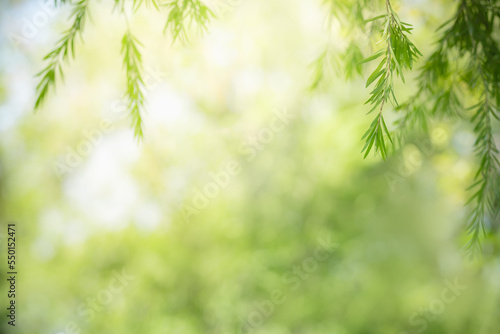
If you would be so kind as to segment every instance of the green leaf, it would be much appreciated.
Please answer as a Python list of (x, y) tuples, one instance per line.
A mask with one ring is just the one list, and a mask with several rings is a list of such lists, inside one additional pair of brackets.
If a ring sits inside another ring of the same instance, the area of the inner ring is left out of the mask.
[(366, 23), (367, 23), (383, 18), (387, 17), (387, 14), (384, 14), (377, 16), (364, 21)]
[(381, 50), (371, 56), (365, 59), (358, 63), (361, 64), (366, 63), (374, 60), (378, 58), (384, 54), (384, 52), (385, 51)]

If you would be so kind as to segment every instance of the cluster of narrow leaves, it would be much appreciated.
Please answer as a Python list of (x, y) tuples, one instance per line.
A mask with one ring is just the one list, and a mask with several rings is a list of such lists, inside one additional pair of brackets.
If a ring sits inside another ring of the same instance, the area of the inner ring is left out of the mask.
[[(78, 36), (81, 38), (82, 31), (87, 17), (88, 0), (80, 0), (74, 4), (73, 10), (71, 16), (73, 20), (72, 26), (64, 33), (62, 38), (57, 43), (55, 49), (48, 53), (43, 59), (49, 63), (42, 71), (37, 74), (41, 79), (37, 86), (37, 98), (35, 104), (35, 109), (39, 108), (46, 98), (51, 88), (55, 88), (58, 73), (62, 79), (63, 77), (63, 64), (70, 56), (75, 57), (74, 46), (75, 40)], [(66, 2), (61, 0), (61, 3)]]
[(321, 87), (328, 86), (326, 85), (335, 75), (342, 74), (347, 79), (351, 79), (362, 74), (362, 61), (364, 57), (359, 46), (353, 41), (347, 45), (347, 46), (340, 55), (331, 45), (327, 45), (324, 51), (322, 51), (316, 59), (312, 62), (310, 66), (313, 70), (312, 80), (309, 87), (311, 91), (317, 90)]
[(478, 135), (473, 147), (480, 164), (474, 177), (475, 181), (470, 188), (474, 194), (470, 197), (469, 202), (475, 201), (475, 206), (472, 211), (471, 218), (468, 227), (470, 238), (469, 242), (471, 246), (475, 245), (481, 242), (481, 238), (486, 234), (486, 227), (489, 231), (493, 226), (491, 225), (498, 214), (499, 202), (499, 177), (500, 163), (498, 157), (499, 152), (496, 146), (491, 125), (491, 116), (499, 120), (499, 114), (497, 109), (489, 101), (487, 89), (485, 89), (481, 103), (470, 107), (476, 110), (471, 122), (475, 123), (474, 132)]
[(475, 59), (478, 63), (475, 71), (471, 70), (472, 77), (469, 82), (474, 91), (481, 90), (478, 103), (468, 108), (474, 112), (470, 121), (474, 126), (473, 130), (476, 135), (474, 150), (479, 163), (473, 184), (469, 188), (473, 193), (468, 202), (474, 204), (468, 228), (469, 236), (469, 248), (476, 246), (481, 246), (482, 238), (499, 228), (500, 196), (500, 169), (499, 152), (494, 137), (493, 122), (500, 121), (498, 106), (500, 99), (499, 81), (492, 80), (490, 76), (499, 74), (497, 68), (493, 73), (485, 68), (490, 66), (486, 63), (487, 59), (480, 57)]
[(462, 0), (459, 4), (455, 17), (445, 26), (449, 27), (443, 32), (440, 43), (456, 50), (464, 58), (468, 60), (462, 75), (462, 81), (468, 88), (470, 96), (478, 96), (478, 103), (469, 108), (474, 112), (470, 121), (474, 126), (473, 130), (476, 136), (474, 148), (479, 164), (475, 176), (475, 180), (471, 187), (472, 194), (468, 202), (474, 205), (468, 227), (469, 235), (469, 247), (480, 246), (486, 235), (494, 233), (500, 226), (500, 165), (498, 157), (499, 153), (495, 143), (493, 122), (499, 122), (500, 88), (500, 65), (499, 32), (500, 9), (498, 1), (479, 2)]
[[(486, 237), (498, 233), (500, 226), (500, 174), (499, 151), (495, 140), (498, 136), (500, 95), (500, 0), (477, 1), (473, 0), (458, 0), (454, 15), (439, 27), (437, 43), (419, 70), (416, 93), (401, 103), (397, 103), (393, 78), (398, 75), (404, 83), (404, 70), (412, 68), (414, 62), (421, 54), (408, 38), (411, 31), (410, 25), (399, 20), (390, 3), (385, 0), (386, 13), (364, 22), (372, 22), (372, 28), (383, 18), (382, 37), (385, 47), (361, 63), (379, 60), (378, 66), (367, 79), (367, 86), (374, 85), (368, 102), (371, 106), (370, 113), (378, 113), (363, 138), (366, 142), (364, 147), (365, 157), (373, 148), (385, 159), (390, 147), (396, 148), (404, 144), (408, 134), (416, 131), (428, 136), (429, 124), (434, 121), (454, 120), (470, 126), (476, 137), (474, 147), (477, 169), (470, 189), (471, 195), (468, 201), (471, 213), (467, 228), (469, 251), (479, 250)], [(373, 8), (361, 9), (349, 0), (334, 1), (324, 0), (341, 12), (345, 4), (352, 9), (352, 19), (359, 24), (365, 12), (371, 12)], [(389, 134), (382, 112), (389, 102), (399, 116), (395, 123), (395, 130)], [(324, 76), (320, 69), (327, 63), (323, 53), (316, 63), (313, 88), (317, 86)], [(366, 4), (364, 0), (359, 0), (358, 5)], [(393, 141), (395, 146), (387, 145)], [(351, 66), (348, 61), (344, 66)]]
[(385, 105), (389, 102), (394, 107), (399, 106), (394, 91), (394, 76), (400, 77), (405, 82), (403, 71), (407, 69), (412, 69), (414, 61), (422, 54), (419, 51), (407, 36), (412, 30), (411, 25), (401, 21), (390, 5), (389, 0), (386, 3), (386, 14), (375, 17), (368, 21), (375, 21), (383, 18), (382, 40), (385, 44), (385, 48), (377, 52), (373, 55), (362, 61), (362, 63), (369, 62), (381, 58), (378, 66), (368, 78), (366, 84), (367, 87), (374, 83), (376, 84), (371, 92), (371, 97), (365, 102), (371, 105), (369, 113), (378, 112), (362, 139), (367, 140), (363, 149), (365, 153), (364, 158), (368, 155), (372, 149), (380, 153), (381, 157), (385, 160), (388, 148), (387, 140), (392, 142), (392, 139), (384, 120), (383, 111)]
[[(384, 2), (381, 0), (323, 0), (323, 3), (327, 10), (327, 25), (330, 30), (324, 47), (317, 57), (312, 63), (311, 66), (313, 73), (312, 81), (309, 87), (310, 90), (317, 90), (321, 88), (327, 87), (329, 82), (338, 75), (342, 75), (347, 79), (351, 79), (362, 74), (362, 66), (361, 62), (364, 58), (362, 51), (364, 46), (361, 40), (368, 34), (371, 34), (376, 27), (372, 25), (367, 25), (364, 16), (366, 13), (376, 9), (379, 4)], [(339, 43), (338, 38), (332, 38), (331, 34), (332, 30), (339, 31), (346, 43)]]
[(163, 31), (170, 30), (174, 40), (181, 39), (179, 40), (187, 41), (186, 27), (194, 20), (202, 31), (206, 30), (209, 20), (215, 16), (211, 9), (199, 0), (177, 0), (166, 4), (165, 6), (169, 9), (169, 15)]
[(343, 26), (345, 26), (350, 31), (357, 29), (365, 30), (366, 27), (365, 22), (365, 13), (368, 9), (370, 11), (376, 8), (386, 0), (323, 0), (324, 5), (328, 10), (327, 16), (330, 21), (334, 19), (339, 20)]
[[(71, 18), (73, 23), (56, 45), (54, 49), (45, 56), (44, 60), (49, 64), (37, 75), (40, 79), (37, 88), (37, 96), (35, 104), (35, 110), (41, 108), (51, 90), (55, 90), (58, 79), (62, 79), (64, 62), (75, 56), (74, 46), (77, 35), (81, 38), (84, 25), (89, 13), (88, 9), (90, 0), (54, 0), (55, 5), (68, 5), (72, 6)], [(187, 29), (193, 23), (202, 30), (206, 30), (207, 24), (214, 14), (202, 0), (115, 0), (115, 9), (127, 19), (127, 5), (130, 5), (131, 10), (134, 14), (142, 6), (149, 8), (153, 7), (160, 12), (165, 10), (167, 19), (165, 29), (170, 31), (173, 41), (180, 40), (187, 41)], [(141, 140), (143, 136), (143, 122), (142, 117), (145, 103), (144, 84), (142, 77), (142, 59), (139, 49), (140, 44), (130, 31), (129, 19), (126, 20), (129, 26), (122, 40), (122, 47), (123, 61), (126, 74), (126, 89), (125, 96), (136, 139)]]
[(333, 73), (337, 68), (337, 59), (332, 55), (332, 51), (327, 47), (315, 60), (311, 65), (313, 69), (313, 77), (311, 83), (309, 87), (310, 90), (317, 90), (323, 83), (327, 82), (327, 79), (333, 75)]
[(457, 68), (458, 63), (452, 64), (449, 59), (456, 59), (459, 57), (457, 53), (450, 49), (445, 53), (441, 48), (437, 48), (427, 59), (421, 68), (419, 76), (417, 78), (418, 88), (415, 94), (406, 101), (400, 104), (396, 109), (400, 116), (395, 122), (396, 128), (395, 133), (397, 145), (401, 146), (405, 143), (407, 135), (417, 129), (421, 134), (429, 135), (429, 123), (435, 119), (460, 118), (463, 110), (461, 98), (464, 94), (461, 79), (461, 75)]
[[(495, 127), (498, 126), (500, 97), (500, 65), (499, 32), (500, 8), (497, 1), (484, 1), (460, 0), (455, 15), (439, 28), (440, 37), (435, 50), (428, 58), (421, 69), (418, 93), (400, 109), (404, 114), (400, 119), (400, 124), (410, 123), (410, 125), (422, 124), (430, 119), (455, 118), (468, 120), (476, 137), (474, 149), (478, 164), (473, 182), (469, 189), (471, 195), (467, 203), (471, 208), (471, 213), (467, 228), (468, 236), (467, 248), (471, 251), (480, 250), (482, 242), (488, 235), (492, 235), (500, 226), (500, 173), (499, 152), (495, 142)], [(467, 101), (475, 101), (467, 108)]]
[(143, 138), (143, 130), (141, 113), (144, 107), (144, 83), (141, 72), (142, 72), (142, 59), (141, 54), (138, 48), (139, 43), (129, 30), (125, 34), (122, 40), (122, 47), (123, 61), (126, 72), (127, 80), (127, 87), (125, 96), (127, 100), (127, 104), (131, 119), (134, 132), (136, 138)]

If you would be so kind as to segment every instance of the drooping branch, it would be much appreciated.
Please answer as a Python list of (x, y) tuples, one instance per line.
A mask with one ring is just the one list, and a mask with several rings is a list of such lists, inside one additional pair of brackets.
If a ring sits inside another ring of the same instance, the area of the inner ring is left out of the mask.
[(386, 0), (386, 14), (374, 18), (370, 21), (373, 21), (384, 18), (382, 38), (386, 45), (385, 50), (381, 50), (363, 61), (363, 63), (371, 61), (383, 57), (375, 71), (368, 78), (366, 84), (367, 87), (376, 81), (374, 89), (371, 92), (371, 97), (365, 102), (371, 104), (372, 108), (368, 113), (378, 110), (378, 114), (362, 138), (366, 140), (363, 150), (365, 159), (373, 147), (381, 156), (385, 161), (387, 154), (387, 146), (385, 136), (392, 143), (392, 139), (384, 120), (383, 113), (386, 102), (390, 102), (395, 108), (398, 104), (394, 91), (394, 74), (400, 77), (404, 83), (404, 77), (403, 70), (412, 68), (414, 62), (421, 54), (412, 42), (408, 39), (407, 34), (411, 33), (412, 28), (410, 24), (402, 22), (392, 8), (389, 0)]
[(36, 75), (42, 78), (41, 79), (37, 86), (37, 96), (35, 104), (35, 110), (41, 107), (51, 89), (54, 90), (56, 86), (58, 75), (63, 79), (63, 64), (70, 57), (74, 58), (75, 54), (74, 49), (75, 40), (79, 35), (80, 39), (88, 14), (88, 4), (89, 0), (80, 0), (74, 4), (74, 7), (71, 16), (73, 19), (73, 24), (64, 34), (62, 38), (56, 43), (56, 48), (49, 53), (44, 58), (44, 60), (49, 62), (47, 66)]
[(142, 114), (144, 110), (144, 83), (142, 73), (142, 57), (139, 48), (140, 43), (136, 39), (129, 30), (127, 30), (122, 40), (122, 46), (123, 62), (126, 73), (126, 81), (127, 83), (125, 96), (134, 131), (135, 138), (139, 140), (143, 139), (143, 129)]

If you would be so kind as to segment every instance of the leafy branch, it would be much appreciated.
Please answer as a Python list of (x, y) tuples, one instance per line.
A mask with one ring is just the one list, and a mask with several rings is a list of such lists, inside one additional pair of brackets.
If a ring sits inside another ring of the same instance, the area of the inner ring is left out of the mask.
[(440, 46), (428, 57), (421, 68), (419, 69), (420, 73), (417, 78), (418, 86), (417, 92), (404, 102), (395, 108), (401, 115), (395, 122), (396, 128), (394, 132), (397, 138), (397, 142), (399, 146), (403, 145), (406, 135), (413, 130), (418, 130), (423, 133), (428, 134), (430, 120), (433, 118), (462, 118), (462, 99), (460, 98), (463, 94), (461, 82), (461, 73), (457, 63), (454, 68), (451, 68), (449, 59), (450, 55)]
[[(474, 149), (478, 163), (477, 171), (468, 190), (472, 190), (472, 194), (467, 203), (472, 206), (471, 215), (467, 226), (468, 238), (467, 248), (471, 251), (475, 248), (481, 248), (481, 244), (486, 235), (499, 227), (497, 219), (500, 208), (500, 164), (498, 158), (499, 153), (495, 143), (492, 121), (499, 120), (498, 105), (500, 101), (500, 67), (495, 65), (500, 62), (500, 52), (495, 31), (498, 27), (500, 12), (491, 2), (460, 0), (455, 15), (438, 29), (441, 33), (436, 49), (424, 64), (419, 77), (419, 92), (400, 108), (407, 113), (398, 121), (402, 126), (408, 120), (425, 119), (433, 117), (462, 117), (462, 96), (469, 98), (479, 97), (479, 102), (466, 110), (473, 111), (473, 115), (470, 119), (476, 139)], [(433, 108), (426, 107), (427, 101), (432, 101)], [(455, 60), (455, 67), (451, 69), (450, 59)]]
[(392, 144), (392, 139), (384, 120), (383, 113), (384, 106), (386, 102), (390, 102), (394, 107), (399, 106), (394, 91), (394, 73), (404, 81), (403, 69), (412, 69), (414, 62), (421, 54), (412, 42), (408, 39), (407, 34), (410, 34), (412, 29), (410, 24), (401, 21), (392, 8), (389, 0), (386, 0), (386, 14), (375, 17), (367, 22), (373, 21), (384, 18), (382, 34), (382, 39), (386, 44), (386, 48), (365, 59), (361, 63), (369, 62), (383, 57), (376, 69), (368, 78), (366, 84), (366, 88), (375, 82), (375, 88), (370, 92), (371, 96), (364, 104), (371, 104), (372, 107), (368, 114), (378, 110), (378, 114), (362, 138), (366, 138), (365, 145), (362, 152), (365, 152), (365, 159), (374, 147), (375, 152), (380, 152), (382, 158), (385, 160), (387, 153), (386, 137)]
[(498, 190), (496, 187), (500, 178), (500, 162), (498, 158), (499, 152), (494, 141), (491, 119), (492, 117), (500, 121), (498, 110), (493, 101), (491, 96), (489, 80), (486, 79), (486, 74), (483, 69), (484, 64), (480, 64), (477, 71), (482, 88), (482, 92), (479, 103), (469, 109), (476, 109), (471, 121), (474, 125), (474, 131), (476, 134), (476, 140), (474, 144), (474, 150), (479, 163), (473, 184), (468, 188), (474, 190), (473, 194), (469, 199), (467, 204), (473, 202), (475, 203), (467, 229), (469, 236), (468, 248), (471, 249), (476, 246), (481, 247), (481, 241), (486, 236), (486, 224), (492, 225), (498, 212)]
[[(36, 95), (35, 110), (40, 108), (51, 90), (55, 90), (59, 76), (63, 80), (63, 66), (66, 59), (75, 57), (74, 47), (76, 36), (82, 37), (82, 32), (88, 13), (88, 4), (90, 0), (75, 0), (74, 4), (71, 0), (54, 0), (56, 5), (71, 4), (73, 8), (70, 17), (74, 19), (71, 27), (64, 33), (62, 38), (58, 41), (54, 50), (47, 54), (44, 58), (48, 63), (44, 69), (37, 74), (40, 80), (36, 88)], [(210, 19), (214, 14), (205, 4), (202, 0), (173, 0), (163, 4), (161, 0), (132, 0), (128, 2), (124, 0), (114, 0), (114, 8), (127, 18), (126, 4), (130, 4), (132, 12), (136, 12), (143, 5), (147, 8), (153, 7), (159, 11), (166, 7), (169, 11), (164, 31), (169, 29), (172, 34), (173, 40), (181, 39), (187, 42), (187, 28), (195, 21), (201, 29), (205, 30)], [(125, 96), (128, 102), (128, 107), (134, 129), (135, 137), (140, 140), (143, 136), (142, 115), (144, 111), (145, 100), (144, 93), (144, 84), (142, 76), (142, 58), (138, 48), (140, 44), (128, 29), (122, 40), (122, 48), (123, 60), (127, 78), (127, 88)]]
[[(57, 73), (63, 80), (63, 63), (70, 56), (74, 58), (74, 42), (78, 35), (81, 39), (81, 34), (86, 20), (89, 0), (80, 0), (74, 4), (74, 8), (70, 17), (74, 17), (72, 26), (66, 31), (61, 39), (56, 43), (56, 48), (49, 53), (43, 58), (50, 63), (36, 75), (41, 78), (36, 88), (37, 92), (37, 96), (35, 104), (35, 110), (42, 106), (51, 88), (55, 90)], [(61, 1), (63, 4), (65, 1)]]
[(142, 76), (142, 57), (137, 45), (141, 45), (128, 29), (122, 40), (122, 46), (123, 62), (126, 72), (127, 83), (125, 96), (127, 100), (127, 104), (131, 119), (135, 138), (139, 140), (143, 139), (143, 129), (141, 113), (144, 111), (144, 82)]
[(168, 30), (171, 32), (174, 42), (178, 39), (183, 41), (187, 41), (187, 36), (186, 29), (194, 20), (198, 25), (202, 31), (206, 30), (209, 19), (215, 16), (211, 9), (205, 5), (201, 0), (174, 0), (164, 5), (169, 9), (169, 14), (164, 28), (164, 32)]
[[(372, 104), (369, 113), (376, 111), (377, 115), (363, 137), (366, 141), (363, 151), (366, 157), (373, 148), (385, 159), (387, 155), (387, 141), (394, 142), (395, 146), (402, 146), (408, 132), (416, 130), (427, 134), (433, 119), (452, 119), (465, 120), (469, 110), (475, 114), (470, 119), (476, 139), (474, 146), (478, 167), (470, 188), (474, 191), (468, 202), (472, 212), (467, 228), (469, 241), (468, 248), (479, 247), (487, 235), (498, 234), (500, 230), (500, 172), (499, 155), (495, 138), (498, 134), (498, 126), (500, 98), (500, 34), (500, 7), (497, 0), (480, 1), (472, 0), (458, 0), (455, 14), (437, 29), (438, 38), (435, 48), (419, 70), (416, 93), (399, 105), (396, 99), (393, 86), (394, 76), (399, 76), (404, 83), (403, 70), (412, 68), (413, 61), (422, 55), (407, 37), (411, 32), (410, 25), (400, 21), (396, 13), (392, 10), (390, 2), (386, 0), (386, 13), (364, 22), (374, 22), (383, 19), (382, 40), (385, 44), (384, 48), (360, 63), (364, 63), (379, 59), (378, 68), (367, 78), (367, 86), (374, 84), (370, 99), (366, 102)], [(358, 25), (363, 18), (363, 12), (370, 12), (369, 7), (360, 11), (351, 0), (323, 0), (330, 5), (330, 16), (350, 16), (342, 11), (343, 4), (350, 10), (353, 21)], [(388, 100), (400, 115), (395, 123), (396, 127), (390, 134), (385, 124), (383, 112)], [(325, 57), (324, 53), (315, 63), (314, 81), (311, 88), (316, 88), (325, 75)], [(469, 101), (479, 99), (478, 103), (467, 109), (463, 106)], [(353, 1), (359, 5), (366, 1)], [(371, 28), (380, 26), (372, 23)], [(353, 66), (347, 62), (344, 67)]]

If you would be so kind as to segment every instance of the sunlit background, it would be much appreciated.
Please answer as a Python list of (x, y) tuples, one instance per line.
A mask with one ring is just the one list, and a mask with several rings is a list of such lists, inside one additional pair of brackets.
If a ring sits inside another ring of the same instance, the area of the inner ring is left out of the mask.
[[(418, 137), (385, 163), (378, 157), (361, 158), (361, 137), (371, 121), (363, 104), (370, 94), (365, 85), (366, 72), (347, 81), (341, 57), (332, 57), (331, 72), (317, 91), (309, 90), (314, 72), (310, 64), (327, 48), (340, 54), (351, 45), (352, 37), (341, 24), (328, 25), (327, 10), (319, 0), (243, 0), (212, 3), (218, 16), (202, 34), (193, 26), (188, 43), (176, 42), (162, 33), (166, 14), (144, 8), (129, 18), (131, 29), (142, 43), (147, 93), (144, 140), (136, 143), (122, 96), (126, 85), (119, 45), (127, 23), (113, 8), (113, 0), (90, 1), (91, 19), (84, 28), (83, 42), (77, 42), (75, 59), (66, 63), (64, 79), (41, 110), (34, 113), (36, 75), (43, 67), (43, 56), (53, 48), (62, 31), (69, 26), (67, 5), (58, 8), (36, 1), (9, 0), (0, 4), (0, 93), (2, 254), (6, 254), (6, 223), (17, 223), (18, 270), (17, 327), (8, 327), (4, 302), (0, 331), (12, 333), (74, 334), (79, 333), (271, 333), (275, 334), (472, 333), (494, 334), (500, 331), (500, 263), (491, 255), (475, 260), (465, 258), (463, 232), (467, 220), (466, 191), (474, 170), (471, 130), (460, 124), (435, 123), (428, 139)], [(453, 12), (454, 1), (408, 0), (394, 3), (403, 19), (415, 25), (414, 41), (425, 55), (432, 47), (433, 31)], [(369, 56), (375, 44), (359, 31), (355, 39), (364, 57)], [(6, 260), (1, 255), (2, 301), (6, 300)], [(409, 95), (416, 85), (409, 80), (397, 90), (402, 98)]]

